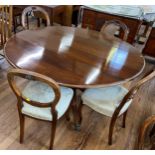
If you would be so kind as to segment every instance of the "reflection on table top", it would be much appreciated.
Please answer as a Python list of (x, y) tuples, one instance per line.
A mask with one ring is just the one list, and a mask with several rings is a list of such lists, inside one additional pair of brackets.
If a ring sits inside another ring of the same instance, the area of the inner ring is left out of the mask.
[(133, 78), (139, 74), (142, 70), (144, 66), (144, 60), (138, 50), (129, 44), (113, 37), (107, 34), (100, 34), (99, 32), (85, 29), (68, 27), (54, 26), (52, 27), (47, 27), (42, 30), (32, 31), (28, 30), (20, 32), (15, 35), (8, 41), (4, 50), (6, 58), (13, 66), (38, 72), (48, 76), (54, 79), (58, 82), (63, 85), (68, 86), (79, 88), (100, 87), (122, 83)]

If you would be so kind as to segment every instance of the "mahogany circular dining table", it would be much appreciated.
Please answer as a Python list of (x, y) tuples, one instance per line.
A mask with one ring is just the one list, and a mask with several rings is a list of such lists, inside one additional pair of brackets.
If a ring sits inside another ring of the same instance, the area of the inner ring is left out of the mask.
[(145, 62), (143, 57), (137, 49), (131, 45), (115, 37), (108, 34), (109, 33), (102, 34), (96, 31), (86, 29), (69, 27), (59, 26), (50, 26), (40, 30), (28, 30), (22, 31), (14, 35), (9, 39), (4, 48), (5, 57), (11, 65), (15, 67), (37, 72), (45, 75), (53, 79), (62, 85), (67, 86), (74, 88), (78, 88), (82, 89), (96, 87), (102, 87), (120, 84), (131, 80), (140, 74), (145, 66)]
[[(107, 33), (103, 34), (99, 33), (99, 32), (86, 29), (69, 27), (55, 26), (51, 27), (47, 27), (41, 30), (26, 30), (18, 33), (11, 37), (6, 44), (4, 48), (5, 57), (8, 61), (13, 67), (25, 69), (43, 74), (53, 79), (63, 86), (68, 86), (73, 88), (82, 90), (87, 88), (102, 87), (114, 85), (121, 84), (133, 79), (141, 73), (145, 65), (145, 62), (143, 57), (137, 49), (131, 45), (119, 39), (112, 36)], [(77, 96), (75, 92), (73, 105), (73, 109), (74, 127), (78, 131), (80, 128), (80, 115), (79, 113), (80, 107), (77, 101)]]

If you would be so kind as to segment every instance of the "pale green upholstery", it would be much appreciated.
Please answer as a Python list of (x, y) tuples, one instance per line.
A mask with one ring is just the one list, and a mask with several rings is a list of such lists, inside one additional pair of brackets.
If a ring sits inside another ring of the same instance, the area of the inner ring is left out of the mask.
[[(38, 81), (30, 81), (23, 90), (22, 93), (22, 95), (31, 100), (36, 101), (43, 103), (45, 103), (49, 102), (53, 100), (55, 95), (53, 89), (46, 84)], [(45, 108), (35, 107), (25, 102), (23, 102), (22, 113), (27, 115), (30, 116), (40, 119), (45, 120), (52, 121), (52, 119), (51, 108)], [(56, 109), (58, 113), (58, 119), (66, 112), (68, 108), (73, 97), (73, 90), (70, 88), (64, 87), (60, 87), (61, 95), (61, 97), (57, 105), (56, 104)]]
[[(113, 114), (116, 108), (119, 105), (123, 98), (128, 92), (129, 91), (125, 88), (121, 86), (115, 86), (111, 87), (101, 88), (87, 89), (82, 95), (83, 104), (87, 105), (88, 106), (94, 110), (104, 115), (112, 117)], [(133, 100), (129, 100), (124, 106), (120, 112), (119, 116), (120, 115), (127, 110), (130, 105), (132, 101)]]

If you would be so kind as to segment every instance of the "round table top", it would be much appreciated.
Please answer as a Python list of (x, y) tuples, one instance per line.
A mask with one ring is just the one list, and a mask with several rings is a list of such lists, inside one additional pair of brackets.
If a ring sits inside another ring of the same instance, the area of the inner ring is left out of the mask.
[(112, 36), (108, 34), (102, 34), (96, 31), (89, 30), (80, 28), (64, 27), (60, 26), (51, 26), (45, 28), (41, 30), (26, 30), (18, 33), (10, 38), (6, 44), (4, 51), (6, 58), (9, 62), (9, 63), (15, 67), (37, 72), (45, 75), (52, 78), (60, 84), (66, 86), (77, 88), (84, 88), (101, 87), (119, 84), (126, 82), (134, 78), (140, 74), (145, 66), (145, 62), (143, 57), (137, 49), (131, 45)]

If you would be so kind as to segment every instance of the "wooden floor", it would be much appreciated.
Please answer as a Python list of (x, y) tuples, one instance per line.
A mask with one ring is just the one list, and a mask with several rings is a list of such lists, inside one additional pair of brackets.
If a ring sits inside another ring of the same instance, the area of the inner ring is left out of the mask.
[[(90, 149), (92, 150), (97, 149), (101, 150), (106, 149), (135, 149), (139, 127), (142, 121), (148, 116), (155, 112), (155, 80), (152, 80), (140, 89), (133, 102), (129, 110), (127, 117), (127, 126), (125, 129), (121, 128), (121, 122), (122, 118), (118, 119), (116, 127), (114, 133), (113, 141), (113, 145), (109, 146), (107, 143), (108, 132), (109, 122), (110, 124), (109, 118), (99, 114), (84, 106), (83, 113), (83, 122), (81, 127), (81, 131), (77, 131), (73, 130), (71, 122), (67, 122), (63, 117), (58, 123), (55, 142), (54, 149), (72, 149), (70, 150), (79, 149)], [(1, 68), (0, 71), (0, 149), (48, 149), (50, 137), (50, 123), (28, 119), (26, 119), (25, 136), (24, 143), (22, 144), (19, 143), (19, 122), (16, 104), (16, 98), (9, 87), (6, 77), (7, 69), (11, 68), (5, 60), (0, 63)], [(146, 71), (155, 66), (151, 64), (147, 64)]]

